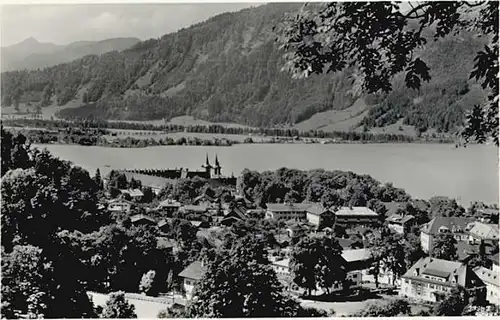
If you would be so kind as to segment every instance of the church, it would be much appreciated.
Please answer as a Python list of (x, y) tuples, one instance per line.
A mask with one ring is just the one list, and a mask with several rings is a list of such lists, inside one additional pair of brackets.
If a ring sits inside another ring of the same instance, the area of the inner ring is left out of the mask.
[(132, 179), (140, 181), (143, 186), (151, 187), (154, 193), (158, 194), (163, 187), (167, 184), (175, 184), (180, 179), (192, 178), (197, 177), (207, 179), (210, 184), (214, 187), (223, 185), (236, 186), (237, 178), (233, 176), (235, 175), (227, 176), (222, 175), (222, 168), (216, 154), (213, 166), (210, 162), (207, 153), (205, 163), (201, 166), (204, 170), (189, 170), (188, 168), (170, 169), (132, 169), (116, 170), (120, 173), (123, 173), (129, 182)]

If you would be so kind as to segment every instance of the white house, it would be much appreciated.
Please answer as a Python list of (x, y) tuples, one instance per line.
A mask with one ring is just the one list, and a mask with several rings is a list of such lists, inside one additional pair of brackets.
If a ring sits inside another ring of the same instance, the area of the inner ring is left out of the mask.
[(466, 265), (460, 262), (438, 259), (429, 257), (425, 257), (416, 262), (402, 277), (401, 287), (399, 293), (400, 296), (407, 297), (432, 302), (436, 302), (444, 295), (449, 294), (453, 288), (460, 288), (464, 289), (468, 297), (475, 296), (479, 297), (484, 295), (486, 287), (483, 281), (479, 278), (477, 274)]
[(183, 270), (179, 275), (179, 277), (183, 278), (183, 287), (187, 298), (190, 299), (192, 298), (193, 290), (197, 282), (202, 278), (205, 271), (205, 267), (201, 261), (194, 261)]
[(410, 227), (414, 224), (415, 220), (413, 216), (411, 215), (403, 215), (405, 216), (395, 214), (390, 216), (386, 219), (388, 226), (388, 227), (394, 231), (399, 234), (404, 234), (410, 231)]
[(333, 217), (333, 214), (329, 209), (325, 208), (320, 204), (312, 204), (306, 211), (306, 218), (308, 222), (309, 223), (317, 227), (320, 225), (326, 214), (327, 215), (332, 215)]
[[(355, 288), (361, 286), (362, 282), (362, 271), (359, 267), (358, 260), (362, 260), (364, 261), (367, 255), (364, 248), (360, 250), (345, 250), (342, 255), (342, 256), (347, 263), (347, 270), (346, 279), (351, 281), (350, 288)], [(272, 262), (272, 266), (278, 277), (283, 278), (290, 276), (290, 267), (289, 269), (290, 259), (288, 258)], [(342, 289), (342, 283), (337, 283), (330, 289), (333, 291)]]
[(487, 224), (480, 222), (475, 222), (472, 226), (469, 231), (469, 243), (479, 243), (482, 241), (487, 241), (495, 243), (498, 243), (499, 237), (499, 229), (498, 225), (492, 224)]
[(120, 191), (122, 195), (129, 195), (132, 199), (136, 199), (139, 200), (144, 196), (143, 192), (139, 189), (122, 189)]
[(306, 216), (307, 210), (312, 204), (300, 203), (266, 203), (267, 210), (265, 216), (266, 219), (287, 220), (305, 220)]
[(335, 212), (335, 217), (336, 223), (346, 224), (351, 225), (369, 225), (375, 223), (379, 221), (379, 214), (367, 207), (343, 207)]
[(475, 221), (474, 218), (456, 217), (444, 217), (440, 216), (434, 218), (430, 221), (422, 226), (420, 235), (421, 239), (421, 245), (424, 252), (432, 252), (434, 241), (436, 237), (442, 234), (452, 234), (457, 241), (467, 241), (469, 238), (469, 231), (473, 226)]
[(110, 201), (109, 201), (107, 206), (107, 210), (113, 212), (126, 212), (126, 213), (130, 212), (132, 207), (132, 203), (129, 201), (122, 199), (114, 199)]
[(486, 284), (486, 299), (490, 304), (500, 305), (500, 273), (492, 270), (487, 269), (483, 267), (478, 267), (473, 270), (479, 278)]

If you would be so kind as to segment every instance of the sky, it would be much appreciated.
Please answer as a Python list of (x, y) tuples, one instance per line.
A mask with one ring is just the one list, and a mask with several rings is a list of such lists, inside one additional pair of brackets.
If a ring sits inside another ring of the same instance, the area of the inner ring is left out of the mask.
[(213, 16), (224, 12), (237, 11), (248, 7), (261, 5), (259, 3), (181, 3), (125, 4), (62, 4), (51, 5), (47, 4), (23, 4), (15, 5), (2, 3), (0, 19), (0, 40), (1, 46), (8, 46), (22, 41), (32, 36), (40, 42), (49, 42), (61, 45), (76, 41), (96, 41), (116, 37), (136, 37), (142, 40), (159, 37), (163, 35), (205, 20)]

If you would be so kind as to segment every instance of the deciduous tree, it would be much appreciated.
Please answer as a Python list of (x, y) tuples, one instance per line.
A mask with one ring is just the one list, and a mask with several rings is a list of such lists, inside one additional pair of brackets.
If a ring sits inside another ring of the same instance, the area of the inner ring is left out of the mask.
[(447, 260), (454, 261), (458, 259), (457, 250), (456, 246), (457, 242), (452, 234), (445, 234), (443, 235), (439, 235), (435, 240), (433, 245), (432, 252), (431, 256), (435, 257), (435, 258)]
[[(404, 82), (408, 88), (417, 89), (421, 88), (422, 82), (431, 80), (430, 70), (418, 50), (427, 44), (429, 40), (436, 40), (465, 29), (487, 37), (489, 43), (476, 55), (474, 68), (469, 77), (480, 81), (483, 88), (489, 91), (488, 102), (481, 108), (476, 106), (468, 119), (468, 126), (463, 133), (466, 139), (473, 138), (482, 144), (490, 135), (498, 145), (498, 97), (499, 93), (498, 74), (498, 3), (483, 1), (474, 2), (456, 1), (454, 2), (420, 2), (403, 11), (398, 2), (335, 2), (313, 7), (296, 15), (290, 15), (287, 21), (278, 27), (278, 40), (286, 51), (285, 58), (287, 62), (284, 68), (293, 72), (294, 76), (301, 77), (328, 72), (339, 72), (349, 68), (354, 68), (354, 92), (388, 92), (392, 90), (392, 80), (397, 74), (404, 73)], [(412, 22), (415, 26), (409, 27)]]
[(126, 300), (124, 292), (115, 292), (110, 294), (109, 298), (106, 302), (101, 315), (101, 318), (122, 318), (120, 319), (129, 318), (137, 318), (135, 311), (135, 306), (131, 304)]

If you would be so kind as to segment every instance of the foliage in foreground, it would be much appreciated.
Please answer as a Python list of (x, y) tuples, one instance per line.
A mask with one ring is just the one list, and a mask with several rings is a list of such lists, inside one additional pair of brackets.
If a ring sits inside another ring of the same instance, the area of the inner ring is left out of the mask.
[(126, 318), (137, 318), (135, 311), (135, 306), (131, 304), (127, 301), (123, 292), (115, 292), (110, 294), (109, 298), (106, 303), (101, 314), (101, 318), (119, 318), (123, 319)]
[[(488, 44), (484, 45), (484, 49), (476, 54), (474, 67), (470, 71), (470, 78), (481, 82), (481, 87), (489, 93), (487, 103), (482, 106), (476, 105), (467, 117), (468, 123), (463, 135), (467, 140), (472, 138), (481, 143), (485, 142), (488, 137), (492, 137), (498, 146), (498, 108), (499, 86), (498, 79), (499, 71), (498, 56), (499, 6), (497, 1), (479, 1), (471, 3), (464, 1), (442, 2), (419, 2), (414, 5), (410, 4), (410, 9), (404, 12), (397, 1), (388, 2), (332, 2), (289, 17), (279, 30), (282, 48), (286, 50), (285, 58), (287, 62), (285, 68), (293, 72), (295, 76), (300, 77), (329, 72), (338, 73), (348, 68), (354, 69), (354, 91), (372, 93), (382, 92), (387, 93), (393, 90), (393, 78), (404, 73), (404, 84), (411, 89), (421, 89), (422, 82), (431, 80), (431, 71), (422, 55), (421, 49), (429, 46), (429, 42), (466, 30), (472, 31), (487, 38)], [(389, 106), (388, 111), (395, 107)]]
[(278, 279), (267, 258), (267, 253), (262, 242), (252, 237), (245, 237), (238, 240), (230, 249), (223, 249), (218, 252), (208, 252), (205, 256), (207, 268), (202, 280), (196, 285), (193, 295), (193, 299), (187, 310), (187, 317), (229, 317), (233, 318), (246, 317), (290, 317), (307, 314), (307, 310), (303, 309), (300, 304), (284, 292), (283, 287)]

